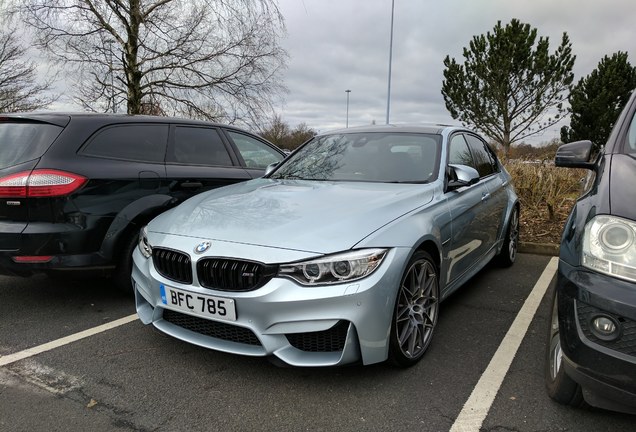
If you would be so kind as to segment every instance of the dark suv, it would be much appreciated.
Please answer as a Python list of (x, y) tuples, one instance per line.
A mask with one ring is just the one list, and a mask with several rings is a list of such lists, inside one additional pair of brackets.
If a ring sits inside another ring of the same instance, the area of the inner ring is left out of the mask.
[(591, 169), (587, 190), (577, 201), (567, 221), (563, 231), (556, 287), (554, 295), (546, 361), (546, 382), (549, 395), (561, 403), (579, 405), (584, 401), (593, 406), (636, 414), (636, 93), (635, 91), (615, 125), (606, 145), (597, 157), (591, 156), (593, 145), (589, 140), (562, 145), (557, 151), (556, 166)]
[(278, 162), (284, 158), (284, 153), (263, 139), (233, 127), (205, 122), (162, 117), (89, 114), (35, 113), (0, 115), (0, 274), (29, 275), (38, 272), (58, 273), (73, 270), (102, 270), (112, 275), (119, 287), (130, 290), (131, 252), (137, 242), (138, 230), (155, 216), (196, 194), (214, 188), (262, 176), (267, 165)]

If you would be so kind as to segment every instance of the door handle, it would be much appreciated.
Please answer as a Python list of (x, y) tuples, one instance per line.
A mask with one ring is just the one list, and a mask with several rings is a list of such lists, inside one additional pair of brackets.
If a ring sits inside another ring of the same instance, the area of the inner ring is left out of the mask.
[(483, 193), (482, 196), (481, 200), (482, 202), (487, 201), (490, 197), (490, 193)]

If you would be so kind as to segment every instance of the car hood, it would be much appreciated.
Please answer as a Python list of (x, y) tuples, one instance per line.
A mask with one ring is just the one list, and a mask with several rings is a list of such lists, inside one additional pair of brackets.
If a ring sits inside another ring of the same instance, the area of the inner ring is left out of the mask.
[(154, 219), (148, 227), (149, 231), (193, 237), (197, 239), (217, 240), (325, 254), (349, 249), (376, 230), (405, 214), (430, 202), (433, 196), (434, 186), (421, 184), (401, 184), (301, 181), (288, 180), (258, 179), (218, 189), (198, 195)]
[(611, 214), (632, 220), (636, 220), (636, 213), (634, 205), (636, 201), (636, 189), (632, 183), (636, 169), (636, 160), (628, 155), (622, 154), (612, 154), (610, 185), (610, 204)]

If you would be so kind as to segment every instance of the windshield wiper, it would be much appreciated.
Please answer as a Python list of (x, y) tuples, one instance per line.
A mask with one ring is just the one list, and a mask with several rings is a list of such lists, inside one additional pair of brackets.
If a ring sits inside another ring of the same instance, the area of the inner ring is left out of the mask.
[(283, 180), (290, 179), (296, 180), (300, 180), (304, 179), (300, 176), (292, 174), (282, 175), (278, 174), (280, 175), (272, 176), (269, 178), (275, 179), (279, 179)]

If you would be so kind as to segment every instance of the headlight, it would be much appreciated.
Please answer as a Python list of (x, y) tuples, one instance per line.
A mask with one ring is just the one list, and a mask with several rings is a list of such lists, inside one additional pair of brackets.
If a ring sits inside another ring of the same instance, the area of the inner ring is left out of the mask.
[(352, 281), (363, 278), (371, 274), (378, 268), (387, 252), (387, 249), (364, 249), (355, 251), (347, 252), (302, 262), (280, 265), (279, 272), (279, 276), (288, 277), (293, 279), (303, 285), (311, 286), (340, 283)]
[(147, 228), (145, 225), (140, 231), (139, 235), (138, 244), (138, 248), (142, 255), (146, 258), (150, 258), (152, 255), (152, 248), (148, 241), (147, 236)]
[(586, 224), (583, 242), (583, 265), (596, 271), (627, 280), (636, 282), (636, 249), (635, 245), (636, 233), (636, 223), (625, 219), (611, 216), (601, 215), (594, 218)]

